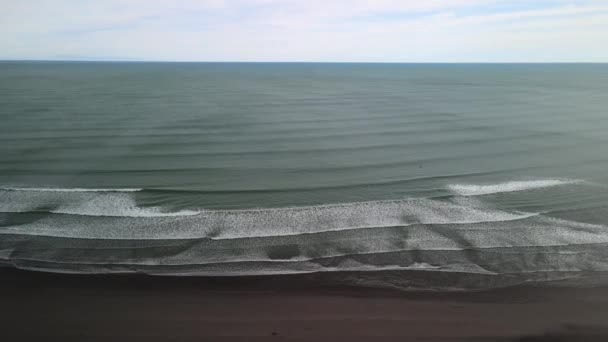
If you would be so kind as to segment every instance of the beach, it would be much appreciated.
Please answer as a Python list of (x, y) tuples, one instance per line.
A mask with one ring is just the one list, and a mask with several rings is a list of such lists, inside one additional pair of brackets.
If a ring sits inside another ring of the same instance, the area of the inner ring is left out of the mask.
[(4, 269), (1, 273), (1, 300), (3, 308), (0, 315), (2, 335), (12, 341), (48, 339), (66, 341), (253, 341), (276, 340), (321, 341), (605, 341), (608, 337), (608, 288), (530, 287), (523, 286), (485, 291), (400, 291), (321, 284), (305, 279), (289, 279), (285, 277), (243, 277), (233, 278), (175, 277), (154, 277), (138, 275), (91, 276), (41, 273)]
[(608, 81), (608, 1), (405, 0), (314, 0), (44, 1), (22, 0), (0, 2), (0, 63), (0, 342), (39, 341), (198, 341), (289, 341), (344, 342), (373, 341), (521, 342), (608, 341)]

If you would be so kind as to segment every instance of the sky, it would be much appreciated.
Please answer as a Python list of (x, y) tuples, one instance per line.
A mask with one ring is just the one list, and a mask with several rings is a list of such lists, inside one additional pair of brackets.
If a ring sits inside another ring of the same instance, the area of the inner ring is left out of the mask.
[(0, 0), (0, 59), (69, 60), (216, 61), (373, 62), (608, 62), (608, 0), (372, 0), (41, 0)]

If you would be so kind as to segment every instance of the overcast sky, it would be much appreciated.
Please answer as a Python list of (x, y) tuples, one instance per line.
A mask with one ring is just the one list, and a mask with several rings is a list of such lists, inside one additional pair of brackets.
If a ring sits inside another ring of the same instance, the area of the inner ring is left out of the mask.
[(608, 62), (608, 0), (400, 0), (166, 0), (1, 0), (0, 5), (0, 59), (168, 60), (173, 61), (342, 61), (379, 62), (540, 62), (544, 61), (563, 62), (581, 61)]

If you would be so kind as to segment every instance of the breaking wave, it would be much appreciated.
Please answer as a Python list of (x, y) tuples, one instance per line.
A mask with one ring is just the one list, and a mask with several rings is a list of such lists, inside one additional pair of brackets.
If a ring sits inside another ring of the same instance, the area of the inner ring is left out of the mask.
[(569, 180), (547, 179), (545, 180), (514, 181), (492, 184), (454, 184), (448, 185), (448, 189), (457, 194), (463, 196), (473, 196), (493, 194), (522, 191), (538, 189), (564, 185), (581, 183), (583, 181), (577, 180)]
[[(335, 204), (304, 207), (231, 210), (186, 210), (175, 212), (168, 212), (156, 207), (138, 207), (134, 198), (129, 193), (66, 193), (44, 192), (39, 193), (9, 191), (0, 193), (0, 212), (15, 213), (47, 212), (57, 214), (68, 214), (61, 216), (47, 216), (26, 225), (17, 226), (21, 233), (31, 235), (37, 234), (62, 237), (103, 239), (111, 236), (115, 239), (165, 239), (192, 238), (233, 239), (247, 237), (266, 237), (317, 233), (321, 232), (401, 226), (420, 224), (470, 224), (488, 222), (514, 221), (537, 215), (538, 213), (510, 212), (486, 208), (474, 201), (443, 201), (428, 199), (411, 199)], [(84, 218), (72, 216), (88, 216), (88, 224), (83, 225)]]
[[(608, 272), (608, 227), (546, 216), (540, 213), (496, 209), (473, 195), (527, 190), (573, 183), (578, 181), (544, 180), (480, 185), (453, 184), (447, 187), (457, 195), (433, 199), (423, 198), (331, 204), (302, 207), (214, 210), (201, 209), (172, 211), (162, 207), (138, 206), (138, 196), (146, 189), (98, 189), (2, 188), (0, 192), (0, 264), (24, 269), (74, 273), (120, 273), (141, 272), (150, 274), (224, 276), (311, 273), (336, 274), (347, 272), (412, 274), (417, 272), (478, 275), (470, 285), (480, 287), (564, 277), (564, 272), (575, 275), (581, 272)], [(382, 275), (382, 282), (405, 284), (409, 278)], [(437, 286), (454, 286), (446, 277)], [(357, 281), (372, 275), (357, 275)]]
[(173, 212), (167, 212), (158, 207), (139, 207), (131, 194), (142, 190), (139, 189), (79, 189), (33, 188), (1, 188), (0, 193), (0, 212), (46, 212), (63, 214), (94, 216), (152, 217), (194, 215), (199, 212), (188, 210)]
[(132, 188), (79, 188), (41, 188), (19, 187), (1, 187), (0, 190), (9, 191), (20, 191), (43, 192), (91, 192), (95, 193), (100, 192), (136, 192), (141, 191), (144, 189)]

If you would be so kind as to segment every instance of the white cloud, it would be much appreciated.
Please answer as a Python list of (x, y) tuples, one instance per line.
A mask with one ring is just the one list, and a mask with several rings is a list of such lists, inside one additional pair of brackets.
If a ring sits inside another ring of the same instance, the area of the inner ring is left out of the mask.
[(542, 5), (531, 6), (523, 1), (481, 0), (440, 0), (418, 1), (376, 0), (206, 0), (202, 1), (118, 0), (94, 1), (66, 0), (12, 0), (4, 4), (0, 13), (0, 58), (54, 58), (64, 56), (96, 58), (131, 58), (151, 60), (210, 60), (371, 61), (608, 61), (608, 6), (602, 1), (578, 1), (576, 5), (561, 1), (541, 1)]

